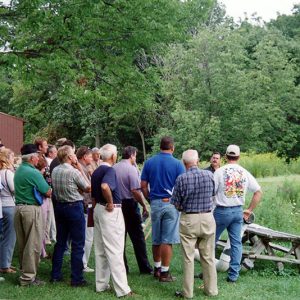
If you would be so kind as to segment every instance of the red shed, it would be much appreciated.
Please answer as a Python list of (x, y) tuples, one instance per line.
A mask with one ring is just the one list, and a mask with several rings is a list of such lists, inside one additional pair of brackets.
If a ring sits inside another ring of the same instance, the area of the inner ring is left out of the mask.
[(10, 115), (0, 112), (0, 139), (2, 143), (3, 144), (8, 148), (12, 149), (15, 153), (16, 154), (20, 154), (20, 150), (23, 144), (23, 127), (24, 123), (23, 119)]

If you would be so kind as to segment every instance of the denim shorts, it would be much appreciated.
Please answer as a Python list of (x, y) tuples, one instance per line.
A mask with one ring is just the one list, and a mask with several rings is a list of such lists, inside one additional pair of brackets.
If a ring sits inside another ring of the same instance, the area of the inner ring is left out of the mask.
[(170, 202), (163, 202), (162, 199), (151, 200), (151, 211), (152, 233), (152, 245), (171, 244), (180, 244), (179, 229), (179, 217), (180, 215), (174, 205), (170, 204)]

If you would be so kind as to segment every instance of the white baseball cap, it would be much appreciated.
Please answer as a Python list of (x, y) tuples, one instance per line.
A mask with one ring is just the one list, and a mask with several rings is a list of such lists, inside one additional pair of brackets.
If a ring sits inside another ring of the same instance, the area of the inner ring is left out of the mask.
[(226, 154), (226, 155), (233, 156), (231, 157), (236, 157), (240, 156), (240, 150), (239, 146), (235, 145), (230, 145), (227, 147)]

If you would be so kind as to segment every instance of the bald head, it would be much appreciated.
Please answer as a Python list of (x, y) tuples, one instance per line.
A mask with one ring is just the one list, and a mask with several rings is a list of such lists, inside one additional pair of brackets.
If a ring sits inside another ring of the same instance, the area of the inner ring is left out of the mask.
[(197, 166), (198, 162), (199, 162), (199, 158), (198, 153), (196, 150), (190, 149), (185, 151), (184, 151), (182, 155), (182, 159), (186, 167)]

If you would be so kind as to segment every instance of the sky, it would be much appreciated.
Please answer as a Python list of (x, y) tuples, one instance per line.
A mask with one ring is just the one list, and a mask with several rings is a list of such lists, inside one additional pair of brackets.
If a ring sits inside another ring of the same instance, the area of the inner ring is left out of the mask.
[(244, 12), (246, 12), (248, 17), (249, 17), (256, 12), (258, 17), (259, 15), (264, 21), (268, 21), (271, 19), (276, 19), (278, 11), (281, 14), (290, 14), (294, 4), (300, 4), (300, 0), (218, 0), (224, 4), (225, 4), (226, 8), (227, 15), (234, 17), (234, 21), (238, 21), (240, 16), (244, 20)]
[[(271, 19), (275, 19), (278, 11), (281, 14), (290, 14), (294, 4), (300, 4), (300, 0), (218, 0), (226, 5), (226, 10), (228, 15), (234, 17), (234, 20), (237, 21), (241, 18), (244, 19), (245, 15), (244, 16), (245, 11), (249, 17), (256, 12), (258, 16), (262, 17), (263, 21), (268, 21)], [(0, 3), (8, 4), (10, 0), (0, 0)]]

